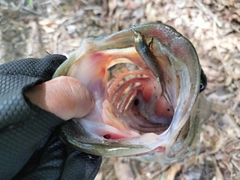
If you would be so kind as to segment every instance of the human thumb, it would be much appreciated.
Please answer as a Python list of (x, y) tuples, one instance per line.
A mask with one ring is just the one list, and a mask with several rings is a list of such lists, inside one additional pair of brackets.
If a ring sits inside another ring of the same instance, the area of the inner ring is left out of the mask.
[(90, 112), (94, 105), (94, 101), (92, 96), (82, 83), (76, 79), (71, 77), (66, 76), (62, 76), (45, 82), (37, 85), (27, 89), (24, 94), (32, 103), (45, 110), (54, 114), (62, 119), (67, 120), (74, 118), (80, 118), (86, 115)]

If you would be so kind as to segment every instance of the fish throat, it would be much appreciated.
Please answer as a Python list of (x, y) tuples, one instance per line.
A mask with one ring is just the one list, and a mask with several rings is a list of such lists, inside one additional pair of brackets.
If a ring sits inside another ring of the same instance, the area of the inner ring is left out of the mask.
[[(172, 118), (174, 114), (172, 105), (167, 102), (163, 95), (163, 90), (157, 79), (149, 69), (142, 69), (132, 64), (125, 64), (127, 65), (120, 64), (110, 68), (109, 79), (107, 89), (109, 101), (112, 105), (114, 109), (113, 112), (116, 117), (125, 124), (133, 130), (141, 134), (150, 132), (160, 134), (168, 128), (171, 123)], [(104, 137), (111, 139), (111, 133)], [(111, 77), (113, 71), (115, 75)]]

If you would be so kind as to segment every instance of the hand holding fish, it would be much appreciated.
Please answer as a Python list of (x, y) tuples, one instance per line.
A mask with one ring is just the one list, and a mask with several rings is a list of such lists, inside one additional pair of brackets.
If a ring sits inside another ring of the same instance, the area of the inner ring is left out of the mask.
[[(93, 179), (97, 172), (102, 159), (94, 155), (110, 157), (122, 156), (149, 155), (154, 160), (161, 162), (170, 162), (181, 158), (189, 150), (195, 139), (200, 119), (199, 112), (200, 92), (205, 89), (207, 81), (206, 77), (200, 65), (196, 51), (190, 41), (171, 27), (160, 23), (149, 23), (135, 26), (110, 35), (96, 38), (85, 38), (78, 49), (70, 54), (67, 60), (65, 56), (57, 55), (48, 56), (42, 59), (27, 59), (13, 62), (0, 66), (0, 130), (0, 179), (12, 179), (17, 173), (17, 179), (27, 176), (31, 178), (35, 175), (44, 175), (40, 172), (47, 170), (52, 170), (50, 179), (57, 177), (72, 179), (68, 174), (81, 176), (81, 179)], [(69, 145), (68, 148), (53, 135), (49, 138), (56, 126), (70, 118), (74, 119), (63, 124), (59, 129), (58, 134), (63, 142)], [(60, 168), (52, 167), (60, 155), (54, 152), (60, 152), (65, 157), (56, 163)], [(36, 161), (34, 151), (41, 149), (42, 154), (37, 156), (40, 160)], [(69, 146), (75, 149), (69, 150)], [(87, 155), (81, 152), (93, 154)], [(76, 149), (82, 151), (77, 153)], [(65, 169), (67, 165), (72, 166)], [(81, 165), (84, 160), (85, 164)], [(50, 174), (42, 172), (46, 175)]]
[(31, 58), (7, 63), (0, 66), (0, 133), (0, 179), (34, 179), (75, 179), (78, 177), (85, 179), (94, 179), (101, 163), (101, 157), (93, 156), (80, 152), (68, 147), (59, 140), (57, 133), (54, 129), (59, 125), (72, 118), (82, 117), (89, 113), (93, 106), (93, 100), (90, 94), (79, 80), (69, 77), (59, 77), (52, 80), (52, 76), (58, 66), (63, 63), (67, 57), (60, 55), (50, 55), (40, 59)]

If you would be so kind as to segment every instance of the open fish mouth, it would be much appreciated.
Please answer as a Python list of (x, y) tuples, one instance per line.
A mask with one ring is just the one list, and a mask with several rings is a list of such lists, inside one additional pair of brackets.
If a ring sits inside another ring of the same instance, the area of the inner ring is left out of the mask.
[(66, 143), (71, 145), (75, 148), (88, 153), (107, 157), (120, 156), (127, 156), (147, 154), (151, 154), (160, 161), (169, 161), (178, 157), (184, 152), (186, 152), (195, 137), (199, 119), (197, 111), (199, 93), (203, 90), (206, 85), (206, 78), (202, 70), (195, 50), (192, 44), (184, 37), (171, 27), (160, 23), (147, 24), (137, 25), (125, 30), (106, 36), (95, 38), (85, 38), (82, 42), (80, 48), (70, 54), (69, 58), (58, 68), (53, 77), (65, 75), (74, 77), (83, 83), (92, 94), (95, 101), (95, 107), (88, 115), (80, 119), (75, 119), (64, 124), (61, 128), (60, 138)]

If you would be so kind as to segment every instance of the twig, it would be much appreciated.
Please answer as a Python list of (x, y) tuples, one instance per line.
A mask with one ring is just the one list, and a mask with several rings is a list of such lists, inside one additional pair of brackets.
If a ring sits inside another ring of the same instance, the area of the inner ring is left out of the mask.
[(194, 3), (196, 6), (197, 7), (209, 16), (215, 21), (213, 22), (216, 22), (219, 27), (222, 27), (223, 23), (219, 21), (217, 17), (206, 7), (203, 3), (198, 0), (194, 0)]
[(39, 17), (40, 14), (29, 9), (25, 7), (22, 7), (22, 9), (35, 15), (38, 15)]

